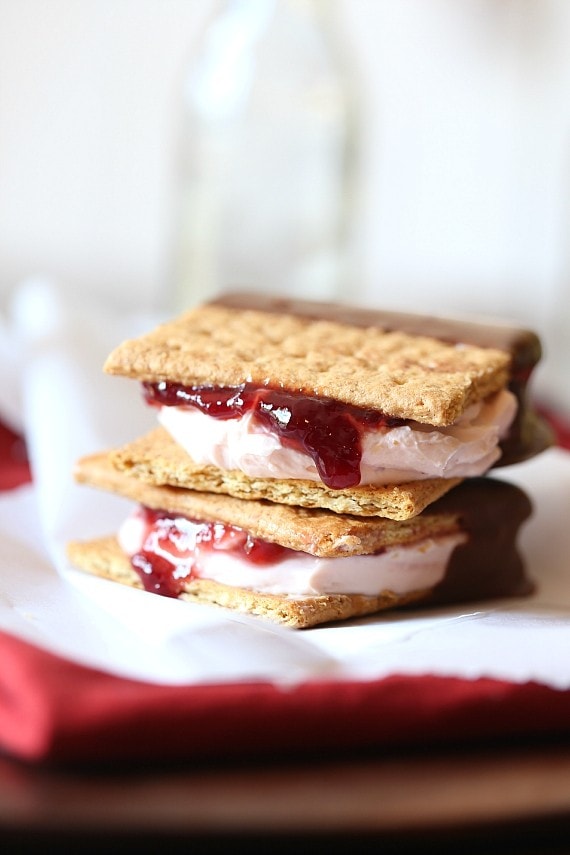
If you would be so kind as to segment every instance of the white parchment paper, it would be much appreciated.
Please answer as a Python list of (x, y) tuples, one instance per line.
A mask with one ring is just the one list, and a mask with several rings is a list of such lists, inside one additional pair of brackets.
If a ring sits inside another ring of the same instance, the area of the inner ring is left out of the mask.
[(194, 684), (227, 681), (271, 680), (286, 685), (310, 679), (375, 679), (392, 674), (437, 674), (474, 678), (482, 676), (519, 681), (535, 680), (561, 689), (570, 689), (570, 453), (555, 448), (526, 463), (498, 470), (493, 475), (523, 486), (534, 504), (534, 515), (521, 532), (520, 544), (538, 591), (527, 599), (478, 603), (442, 609), (388, 613), (335, 626), (293, 631), (221, 610), (160, 597), (87, 576), (69, 567), (64, 556), (65, 541), (112, 533), (132, 506), (126, 500), (74, 484), (71, 473), (77, 457), (133, 439), (154, 425), (154, 414), (143, 404), (137, 382), (104, 376), (101, 365), (110, 350), (123, 339), (151, 328), (160, 318), (111, 318), (100, 307), (63, 304), (51, 283), (35, 282), (22, 285), (11, 315), (2, 328), (3, 346), (14, 360), (9, 385), (0, 380), (0, 413), (26, 430), (35, 484), (0, 495), (0, 628), (68, 658), (121, 675), (166, 684)]

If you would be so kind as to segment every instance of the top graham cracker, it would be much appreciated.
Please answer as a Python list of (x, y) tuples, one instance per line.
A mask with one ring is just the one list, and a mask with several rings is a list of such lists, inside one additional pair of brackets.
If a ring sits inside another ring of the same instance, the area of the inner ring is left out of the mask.
[(237, 386), (249, 383), (312, 396), (329, 398), (350, 405), (378, 410), (388, 415), (438, 426), (450, 425), (472, 404), (505, 387), (509, 381), (510, 354), (500, 349), (445, 342), (426, 335), (416, 335), (374, 326), (365, 327), (324, 319), (309, 318), (294, 314), (235, 308), (216, 302), (198, 307), (138, 338), (123, 342), (108, 357), (103, 369), (108, 373), (150, 382), (168, 381), (192, 386), (205, 385)]

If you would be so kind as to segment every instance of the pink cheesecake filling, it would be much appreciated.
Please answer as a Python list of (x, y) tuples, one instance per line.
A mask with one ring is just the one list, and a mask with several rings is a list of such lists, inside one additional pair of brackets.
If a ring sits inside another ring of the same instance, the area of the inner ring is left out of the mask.
[(146, 590), (173, 597), (182, 593), (184, 582), (194, 579), (207, 579), (231, 586), (297, 598), (341, 593), (375, 596), (387, 591), (399, 594), (432, 588), (444, 578), (451, 555), (456, 547), (467, 540), (467, 535), (461, 532), (422, 540), (413, 544), (388, 548), (376, 554), (334, 558), (321, 558), (293, 550), (255, 538), (237, 527), (196, 522), (186, 518), (138, 507), (125, 521), (119, 530), (119, 542), (124, 552), (128, 555)]
[[(345, 482), (332, 482), (327, 485), (337, 487), (358, 484), (379, 486), (431, 478), (463, 478), (483, 475), (498, 461), (501, 455), (499, 443), (507, 434), (516, 414), (517, 404), (515, 396), (509, 391), (500, 391), (484, 401), (473, 405), (451, 426), (437, 428), (411, 421), (394, 420), (394, 422), (362, 423), (359, 430), (359, 456), (356, 462), (357, 474)], [(212, 465), (225, 470), (240, 470), (249, 477), (299, 479), (327, 482), (318, 458), (300, 445), (294, 446), (278, 431), (270, 429), (249, 409), (241, 417), (221, 418), (193, 406), (169, 406), (159, 406), (158, 419), (172, 437), (197, 464)]]

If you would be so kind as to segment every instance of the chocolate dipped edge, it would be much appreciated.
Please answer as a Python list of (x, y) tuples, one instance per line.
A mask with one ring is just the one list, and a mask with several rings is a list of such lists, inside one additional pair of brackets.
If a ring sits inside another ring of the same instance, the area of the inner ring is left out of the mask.
[(527, 575), (525, 563), (520, 553), (517, 541), (519, 530), (532, 513), (532, 503), (524, 491), (515, 485), (489, 477), (467, 479), (427, 509), (424, 514), (449, 512), (458, 514), (461, 529), (468, 534), (467, 542), (457, 547), (452, 554), (444, 577), (424, 602), (430, 604), (448, 604), (496, 598), (527, 596), (535, 590), (535, 584)]

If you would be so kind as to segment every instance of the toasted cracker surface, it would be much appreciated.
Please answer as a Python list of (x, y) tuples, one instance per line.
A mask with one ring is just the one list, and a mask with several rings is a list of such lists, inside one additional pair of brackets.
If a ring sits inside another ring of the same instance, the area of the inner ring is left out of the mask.
[(195, 464), (186, 451), (179, 446), (164, 428), (160, 427), (110, 453), (111, 462), (121, 471), (153, 485), (168, 485), (187, 489), (228, 495), (241, 499), (262, 499), (276, 503), (307, 508), (323, 508), (342, 514), (361, 516), (378, 516), (396, 520), (405, 520), (417, 516), (429, 505), (458, 484), (461, 479), (431, 479), (381, 487), (363, 486), (334, 490), (319, 482), (285, 479), (251, 478), (236, 470), (226, 471), (216, 467)]
[(75, 478), (80, 483), (115, 493), (148, 507), (179, 514), (200, 521), (219, 522), (237, 526), (264, 540), (320, 557), (339, 557), (374, 553), (385, 547), (418, 541), (430, 536), (449, 534), (459, 529), (458, 513), (437, 513), (417, 516), (409, 520), (396, 521), (379, 517), (363, 517), (340, 515), (328, 510), (303, 508), (257, 500), (245, 500), (222, 494), (208, 493), (176, 487), (153, 485), (124, 473), (112, 465), (108, 452), (83, 457), (76, 465)]
[[(404, 595), (398, 595), (388, 591), (374, 597), (358, 595), (328, 595), (293, 599), (284, 596), (265, 594), (242, 588), (235, 588), (208, 580), (192, 580), (186, 584), (186, 590), (179, 598), (192, 602), (219, 606), (245, 614), (256, 616), (295, 629), (302, 629), (334, 621), (344, 620), (393, 608), (423, 599), (430, 591), (419, 591)], [(68, 558), (75, 567), (91, 574), (138, 588), (143, 588), (128, 559), (113, 536), (90, 541), (69, 543), (67, 551)]]
[(517, 322), (491, 316), (430, 315), (382, 309), (378, 307), (358, 306), (338, 302), (309, 300), (266, 293), (242, 291), (230, 291), (222, 293), (209, 302), (235, 309), (261, 311), (280, 314), (297, 315), (315, 320), (324, 319), (363, 328), (374, 327), (387, 331), (400, 331), (415, 336), (426, 336), (450, 343), (462, 343), (509, 352), (512, 368), (517, 373), (529, 372), (541, 358), (542, 350), (540, 339), (534, 331), (520, 326)]
[(205, 304), (136, 339), (124, 342), (109, 355), (104, 367), (106, 372), (152, 382), (169, 381), (190, 385), (237, 385), (251, 383), (335, 400), (356, 406), (372, 408), (393, 416), (440, 426), (452, 424), (469, 405), (504, 387), (509, 379), (510, 354), (497, 349), (446, 343), (431, 337), (359, 326), (280, 313), (239, 309), (216, 304)]

